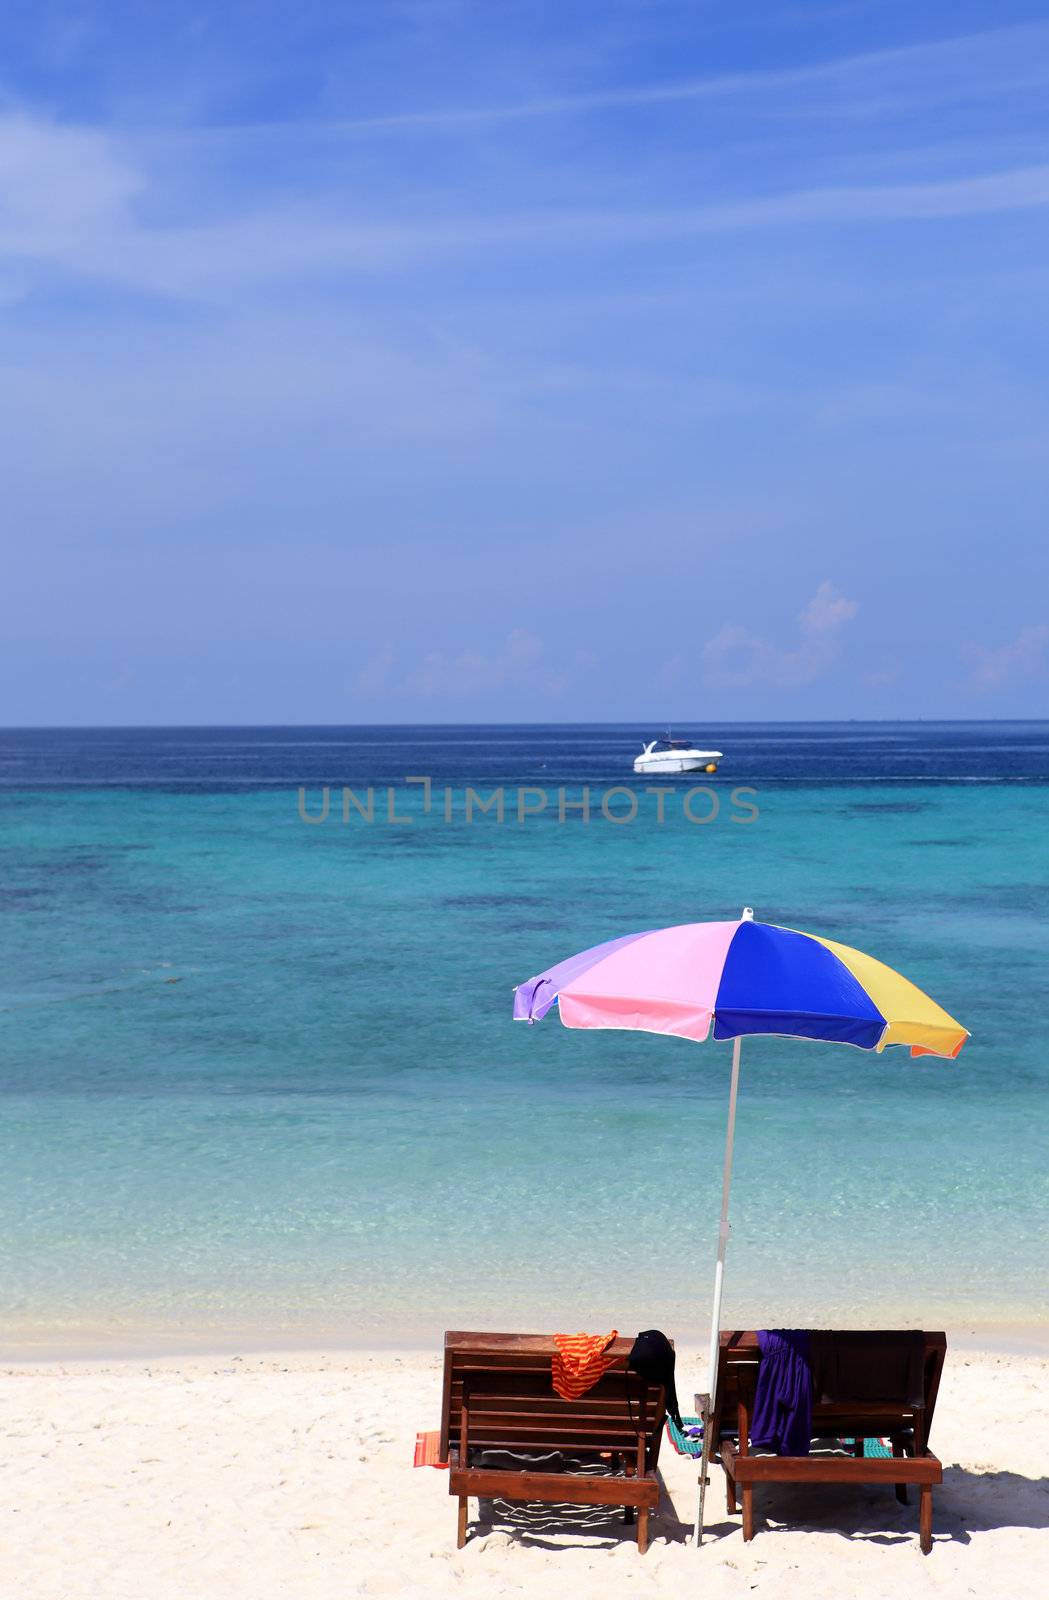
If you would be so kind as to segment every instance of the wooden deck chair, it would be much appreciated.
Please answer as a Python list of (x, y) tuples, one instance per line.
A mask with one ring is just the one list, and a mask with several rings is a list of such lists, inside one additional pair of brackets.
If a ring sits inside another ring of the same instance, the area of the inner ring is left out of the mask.
[[(665, 1391), (626, 1369), (633, 1340), (619, 1337), (606, 1351), (615, 1358), (609, 1370), (578, 1400), (564, 1401), (553, 1389), (551, 1364), (557, 1348), (551, 1336), (448, 1331), (445, 1336), (440, 1457), (449, 1463), (449, 1493), (458, 1499), (458, 1547), (466, 1542), (469, 1496), (484, 1496), (516, 1501), (622, 1506), (627, 1524), (637, 1515), (637, 1542), (641, 1554), (647, 1549), (649, 1513), (658, 1505), (659, 1489), (656, 1468), (665, 1415)], [(537, 1470), (528, 1457), (550, 1456), (563, 1470)]]
[[(854, 1438), (852, 1455), (820, 1449), (807, 1456), (782, 1456), (752, 1453), (750, 1437), (760, 1351), (756, 1332), (722, 1332), (713, 1422), (714, 1452), (719, 1448), (726, 1477), (728, 1511), (735, 1514), (738, 1491), (742, 1499), (743, 1538), (748, 1541), (754, 1537), (754, 1490), (757, 1485), (780, 1482), (893, 1484), (900, 1502), (907, 1504), (906, 1484), (919, 1487), (919, 1535), (921, 1551), (928, 1554), (932, 1541), (932, 1489), (942, 1482), (942, 1465), (927, 1445), (946, 1349), (945, 1333), (922, 1333), (920, 1399), (904, 1403), (836, 1396), (833, 1401), (814, 1400), (812, 1432), (813, 1440), (832, 1441)], [(887, 1437), (892, 1443), (893, 1458), (864, 1457), (863, 1439)], [(709, 1396), (696, 1395), (697, 1410), (705, 1423), (709, 1421)]]

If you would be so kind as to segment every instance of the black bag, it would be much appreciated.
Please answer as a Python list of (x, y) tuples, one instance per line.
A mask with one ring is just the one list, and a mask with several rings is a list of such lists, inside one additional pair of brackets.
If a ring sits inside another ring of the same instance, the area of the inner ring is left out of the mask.
[(646, 1330), (637, 1336), (628, 1359), (628, 1368), (650, 1383), (663, 1386), (666, 1398), (666, 1410), (677, 1427), (682, 1428), (675, 1382), (675, 1350), (667, 1338), (660, 1330)]

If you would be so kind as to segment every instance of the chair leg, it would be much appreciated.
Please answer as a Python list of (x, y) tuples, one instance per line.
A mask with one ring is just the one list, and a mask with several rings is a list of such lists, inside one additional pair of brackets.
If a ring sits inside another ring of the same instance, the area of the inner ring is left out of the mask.
[(854, 1458), (862, 1458), (864, 1455), (865, 1441), (863, 1438), (856, 1437), (853, 1443), (853, 1454)]
[(738, 1507), (737, 1508), (736, 1488), (734, 1479), (726, 1471), (725, 1475), (726, 1491), (726, 1502), (728, 1514), (732, 1515), (736, 1514)]
[[(623, 1521), (625, 1525), (632, 1525), (634, 1521), (634, 1510), (633, 1506), (628, 1504), (625, 1508)], [(635, 1470), (633, 1461), (624, 1458), (624, 1475), (628, 1478), (633, 1478)]]
[(745, 1484), (741, 1488), (742, 1504), (743, 1541), (751, 1541), (754, 1536), (754, 1518), (753, 1499), (754, 1493), (753, 1486)]
[[(900, 1504), (907, 1505), (908, 1501), (907, 1487), (905, 1483), (896, 1483), (895, 1488), (896, 1498)], [(892, 1445), (893, 1456), (896, 1458), (902, 1458), (906, 1454), (903, 1445), (894, 1439)]]
[(647, 1552), (649, 1540), (649, 1510), (646, 1506), (638, 1509), (637, 1524), (637, 1540), (639, 1555)]
[(919, 1501), (919, 1533), (920, 1547), (923, 1554), (928, 1554), (932, 1547), (932, 1486), (923, 1484), (920, 1488)]
[(458, 1510), (457, 1548), (461, 1548), (465, 1545), (467, 1538), (468, 1506), (468, 1497), (464, 1495), (459, 1497)]

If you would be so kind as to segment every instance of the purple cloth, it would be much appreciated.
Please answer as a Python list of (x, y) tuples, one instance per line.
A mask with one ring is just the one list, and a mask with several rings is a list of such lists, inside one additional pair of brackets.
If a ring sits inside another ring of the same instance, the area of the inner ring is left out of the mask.
[(751, 1430), (751, 1445), (756, 1448), (773, 1450), (777, 1455), (804, 1456), (809, 1455), (812, 1425), (813, 1386), (810, 1359), (810, 1336), (808, 1330), (758, 1330), (758, 1340), (761, 1353)]

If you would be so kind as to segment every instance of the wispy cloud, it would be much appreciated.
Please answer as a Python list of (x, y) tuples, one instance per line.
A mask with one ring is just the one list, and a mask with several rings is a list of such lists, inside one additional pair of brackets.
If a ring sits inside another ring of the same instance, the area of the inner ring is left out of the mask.
[(468, 702), (505, 690), (526, 691), (543, 699), (556, 698), (564, 691), (570, 680), (594, 669), (596, 658), (589, 650), (579, 650), (559, 663), (552, 663), (543, 639), (525, 628), (512, 629), (499, 648), (490, 653), (471, 648), (454, 651), (428, 651), (421, 661), (402, 667), (392, 646), (386, 646), (369, 661), (354, 680), (353, 689), (364, 697), (407, 697), (429, 702), (437, 701)]
[(863, 674), (860, 681), (866, 687), (876, 689), (883, 689), (895, 686), (900, 682), (903, 675), (903, 667), (898, 663), (892, 663)]
[(1012, 640), (997, 646), (970, 644), (965, 653), (972, 665), (970, 685), (978, 690), (991, 691), (1023, 679), (1029, 678), (1045, 671), (1049, 646), (1049, 625), (1031, 625), (1022, 628)]
[(841, 593), (830, 581), (824, 580), (798, 616), (799, 643), (783, 648), (739, 625), (726, 623), (703, 647), (703, 678), (710, 687), (724, 688), (762, 687), (792, 689), (810, 684), (833, 665), (839, 653), (842, 630), (857, 614), (858, 604)]
[(275, 204), (213, 222), (155, 223), (140, 202), (159, 199), (158, 186), (116, 137), (21, 116), (0, 120), (0, 260), (56, 270), (75, 278), (100, 279), (158, 294), (207, 298), (256, 285), (402, 270), (420, 263), (485, 250), (586, 250), (759, 229), (907, 221), (941, 221), (1049, 206), (1049, 163), (937, 182), (804, 188), (691, 208), (651, 210), (568, 208), (392, 222), (375, 213), (347, 216), (342, 194), (323, 192), (301, 205)]
[(876, 116), (913, 106), (930, 107), (1040, 88), (1049, 83), (1049, 27), (1034, 24), (947, 38), (920, 45), (855, 54), (785, 70), (721, 74), (669, 82), (610, 87), (491, 105), (421, 108), (350, 119), (327, 126), (349, 133), (376, 133), (414, 129), (455, 131), (471, 127), (617, 110), (656, 108), (691, 102), (745, 102), (760, 117), (771, 120), (781, 116), (854, 118)]

